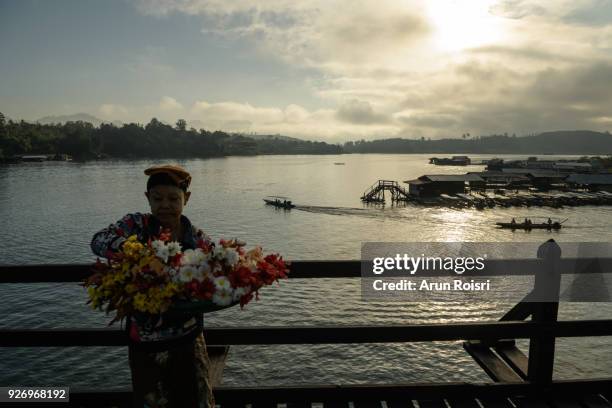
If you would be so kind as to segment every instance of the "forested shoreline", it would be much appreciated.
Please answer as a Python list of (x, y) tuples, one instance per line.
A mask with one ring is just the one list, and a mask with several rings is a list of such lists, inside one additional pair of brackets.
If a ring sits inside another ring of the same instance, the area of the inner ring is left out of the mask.
[(97, 127), (88, 122), (78, 121), (54, 124), (44, 124), (7, 120), (0, 112), (0, 162), (24, 155), (69, 155), (78, 160), (113, 158), (200, 158), (242, 155), (293, 154), (394, 153), (435, 153), (498, 154), (612, 154), (612, 135), (608, 132), (603, 133), (590, 131), (566, 131), (550, 132), (520, 137), (506, 134), (472, 137), (466, 134), (459, 138), (435, 139), (412, 139), (400, 138), (347, 142), (342, 145), (296, 139), (282, 136), (248, 136), (217, 131), (187, 129), (187, 121), (180, 119), (173, 127), (154, 118), (145, 125), (131, 123), (120, 126), (104, 123)]
[(7, 121), (0, 117), (0, 160), (22, 155), (49, 154), (67, 154), (78, 160), (103, 158), (194, 158), (217, 157), (235, 155), (283, 154), (334, 154), (343, 153), (340, 146), (326, 143), (269, 137), (258, 140), (240, 135), (233, 135), (220, 131), (209, 132), (205, 130), (187, 129), (185, 121), (179, 120), (174, 127), (163, 123), (154, 118), (146, 125), (132, 123), (118, 127), (112, 124), (102, 124), (95, 128), (91, 123), (79, 121), (60, 124), (45, 124)]

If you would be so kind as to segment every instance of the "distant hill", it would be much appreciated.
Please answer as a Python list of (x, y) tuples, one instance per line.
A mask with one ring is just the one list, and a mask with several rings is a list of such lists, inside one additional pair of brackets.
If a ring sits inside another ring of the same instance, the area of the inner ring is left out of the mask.
[(235, 134), (242, 136), (250, 138), (256, 140), (272, 140), (291, 141), (302, 142), (305, 140), (301, 139), (287, 136), (279, 135), (281, 134), (271, 135), (248, 134)]
[(612, 134), (580, 130), (575, 131), (561, 131), (547, 132), (536, 135), (520, 137), (504, 135), (494, 135), (465, 139), (452, 138), (435, 140), (397, 138), (367, 141), (346, 142), (344, 146), (344, 153), (429, 153), (433, 154), (454, 153), (489, 154), (550, 154), (601, 155), (612, 154)]
[(56, 124), (58, 123), (63, 124), (67, 122), (75, 122), (79, 121), (91, 123), (95, 127), (99, 127), (103, 123), (111, 123), (119, 127), (123, 125), (123, 122), (119, 121), (105, 121), (98, 118), (90, 114), (86, 113), (78, 113), (76, 114), (68, 115), (46, 116), (35, 121), (36, 122), (42, 124)]
[(527, 150), (532, 150), (536, 153), (544, 154), (548, 153), (553, 154), (561, 153), (566, 154), (612, 154), (612, 135), (609, 133), (603, 133), (585, 130), (575, 130), (573, 131), (555, 131), (542, 133), (531, 137), (521, 138), (524, 143), (523, 148)]

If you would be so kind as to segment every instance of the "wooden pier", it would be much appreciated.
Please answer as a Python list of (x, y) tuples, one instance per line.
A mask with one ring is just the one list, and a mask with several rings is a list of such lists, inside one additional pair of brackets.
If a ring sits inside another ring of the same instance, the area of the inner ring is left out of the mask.
[(362, 201), (370, 203), (385, 203), (385, 192), (388, 191), (392, 202), (405, 201), (410, 198), (408, 193), (405, 189), (401, 187), (397, 181), (387, 180), (379, 180), (367, 189), (366, 190), (361, 197)]
[(582, 191), (578, 190), (560, 191), (546, 191), (503, 189), (488, 190), (478, 189), (466, 190), (465, 192), (445, 193), (426, 195), (411, 194), (396, 181), (388, 180), (379, 180), (364, 191), (361, 200), (367, 203), (385, 203), (385, 192), (389, 192), (390, 197), (392, 202), (405, 202), (423, 206), (437, 206), (459, 208), (471, 208), (482, 209), (498, 207), (549, 207), (556, 208), (582, 206), (612, 206), (612, 193), (607, 191)]
[[(558, 337), (612, 336), (612, 319), (561, 321), (557, 320), (558, 302), (530, 303), (528, 293), (526, 298), (515, 306), (498, 321), (464, 323), (381, 326), (205, 328), (205, 335), (213, 363), (215, 399), (219, 407), (298, 407), (393, 408), (398, 407), (421, 408), (521, 408), (525, 407), (576, 408), (612, 408), (612, 378), (553, 381), (555, 341)], [(221, 385), (222, 369), (230, 345), (308, 344), (344, 344), (452, 341), (463, 340), (465, 349), (492, 379), (490, 383), (422, 383), (382, 384), (244, 387), (229, 387)], [(0, 347), (14, 347), (127, 346), (128, 340), (124, 331), (116, 329), (50, 329), (7, 328), (0, 330)], [(90, 265), (27, 265), (23, 266), (0, 266), (0, 283), (67, 282), (80, 282), (90, 274)], [(361, 261), (294, 261), (291, 266), (290, 279), (361, 277)], [(70, 403), (57, 406), (132, 406), (132, 390), (75, 389), (71, 388)], [(517, 273), (549, 273), (547, 259), (515, 260)], [(529, 349), (526, 355), (515, 346), (515, 339), (529, 339)], [(542, 290), (542, 280), (536, 275), (533, 293)], [(612, 259), (606, 259), (606, 265), (610, 267)]]

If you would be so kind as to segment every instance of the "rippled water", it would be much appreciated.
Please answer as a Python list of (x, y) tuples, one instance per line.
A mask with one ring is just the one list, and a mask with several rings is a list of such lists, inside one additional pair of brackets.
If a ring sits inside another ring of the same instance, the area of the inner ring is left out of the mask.
[[(542, 242), (551, 236), (560, 241), (612, 241), (612, 207), (538, 208), (491, 209), (483, 211), (415, 207), (411, 205), (363, 206), (359, 199), (364, 190), (379, 179), (403, 181), (425, 174), (456, 173), (482, 169), (478, 165), (465, 168), (438, 167), (427, 164), (427, 155), (350, 155), (342, 156), (267, 156), (180, 161), (193, 174), (192, 197), (184, 214), (215, 238), (237, 236), (271, 251), (279, 251), (290, 259), (358, 259), (363, 241), (521, 241)], [(19, 264), (89, 262), (93, 260), (88, 244), (93, 233), (129, 212), (146, 211), (144, 168), (159, 162), (151, 161), (23, 164), (0, 167), (0, 263)], [(460, 342), (437, 342), (378, 345), (242, 346), (232, 347), (224, 378), (226, 384), (375, 383), (410, 381), (488, 381), (486, 376), (463, 350)], [(511, 305), (495, 303), (393, 303), (361, 301), (359, 279), (312, 279), (285, 281), (278, 287), (264, 289), (260, 302), (249, 304), (245, 310), (231, 309), (207, 315), (207, 326), (315, 325), (373, 325), (454, 322), (499, 319)], [(129, 386), (128, 350), (121, 348), (0, 349), (0, 384), (92, 386), (104, 380), (104, 386)], [(83, 289), (73, 284), (0, 284), (0, 327), (104, 327), (109, 318), (86, 307)], [(605, 338), (558, 340), (556, 374), (557, 378), (612, 376), (609, 358), (612, 342)], [(494, 222), (512, 217), (550, 216), (570, 219), (560, 232), (511, 232), (494, 228)], [(610, 318), (611, 304), (572, 303), (561, 305), (562, 319)], [(288, 195), (299, 207), (289, 212), (263, 206), (263, 195)], [(342, 167), (333, 162), (346, 162)]]

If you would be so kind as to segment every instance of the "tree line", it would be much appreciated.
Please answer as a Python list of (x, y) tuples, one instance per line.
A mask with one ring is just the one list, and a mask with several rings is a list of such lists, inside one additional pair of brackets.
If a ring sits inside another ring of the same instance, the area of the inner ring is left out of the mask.
[(376, 153), (491, 154), (612, 154), (612, 136), (609, 132), (575, 131), (550, 132), (519, 137), (515, 135), (499, 134), (472, 137), (468, 133), (459, 138), (435, 139), (413, 139), (399, 138), (351, 141), (340, 145), (275, 136), (253, 137), (217, 131), (187, 129), (187, 122), (180, 118), (173, 127), (154, 118), (145, 125), (132, 123), (119, 126), (104, 123), (97, 127), (88, 122), (78, 121), (61, 124), (44, 124), (7, 120), (0, 112), (0, 160), (6, 160), (16, 156), (32, 154), (67, 154), (76, 159), (111, 158), (194, 158), (217, 157), (233, 155)]
[(179, 119), (174, 127), (154, 118), (146, 125), (131, 123), (119, 127), (112, 124), (102, 124), (95, 128), (91, 123), (79, 121), (60, 124), (42, 124), (8, 120), (0, 112), (0, 161), (23, 155), (48, 154), (67, 154), (76, 159), (115, 158), (172, 158), (220, 157), (234, 155), (283, 154), (337, 154), (342, 152), (341, 146), (325, 143), (273, 137), (258, 139), (217, 131), (212, 132), (205, 130), (187, 129), (186, 121)]

